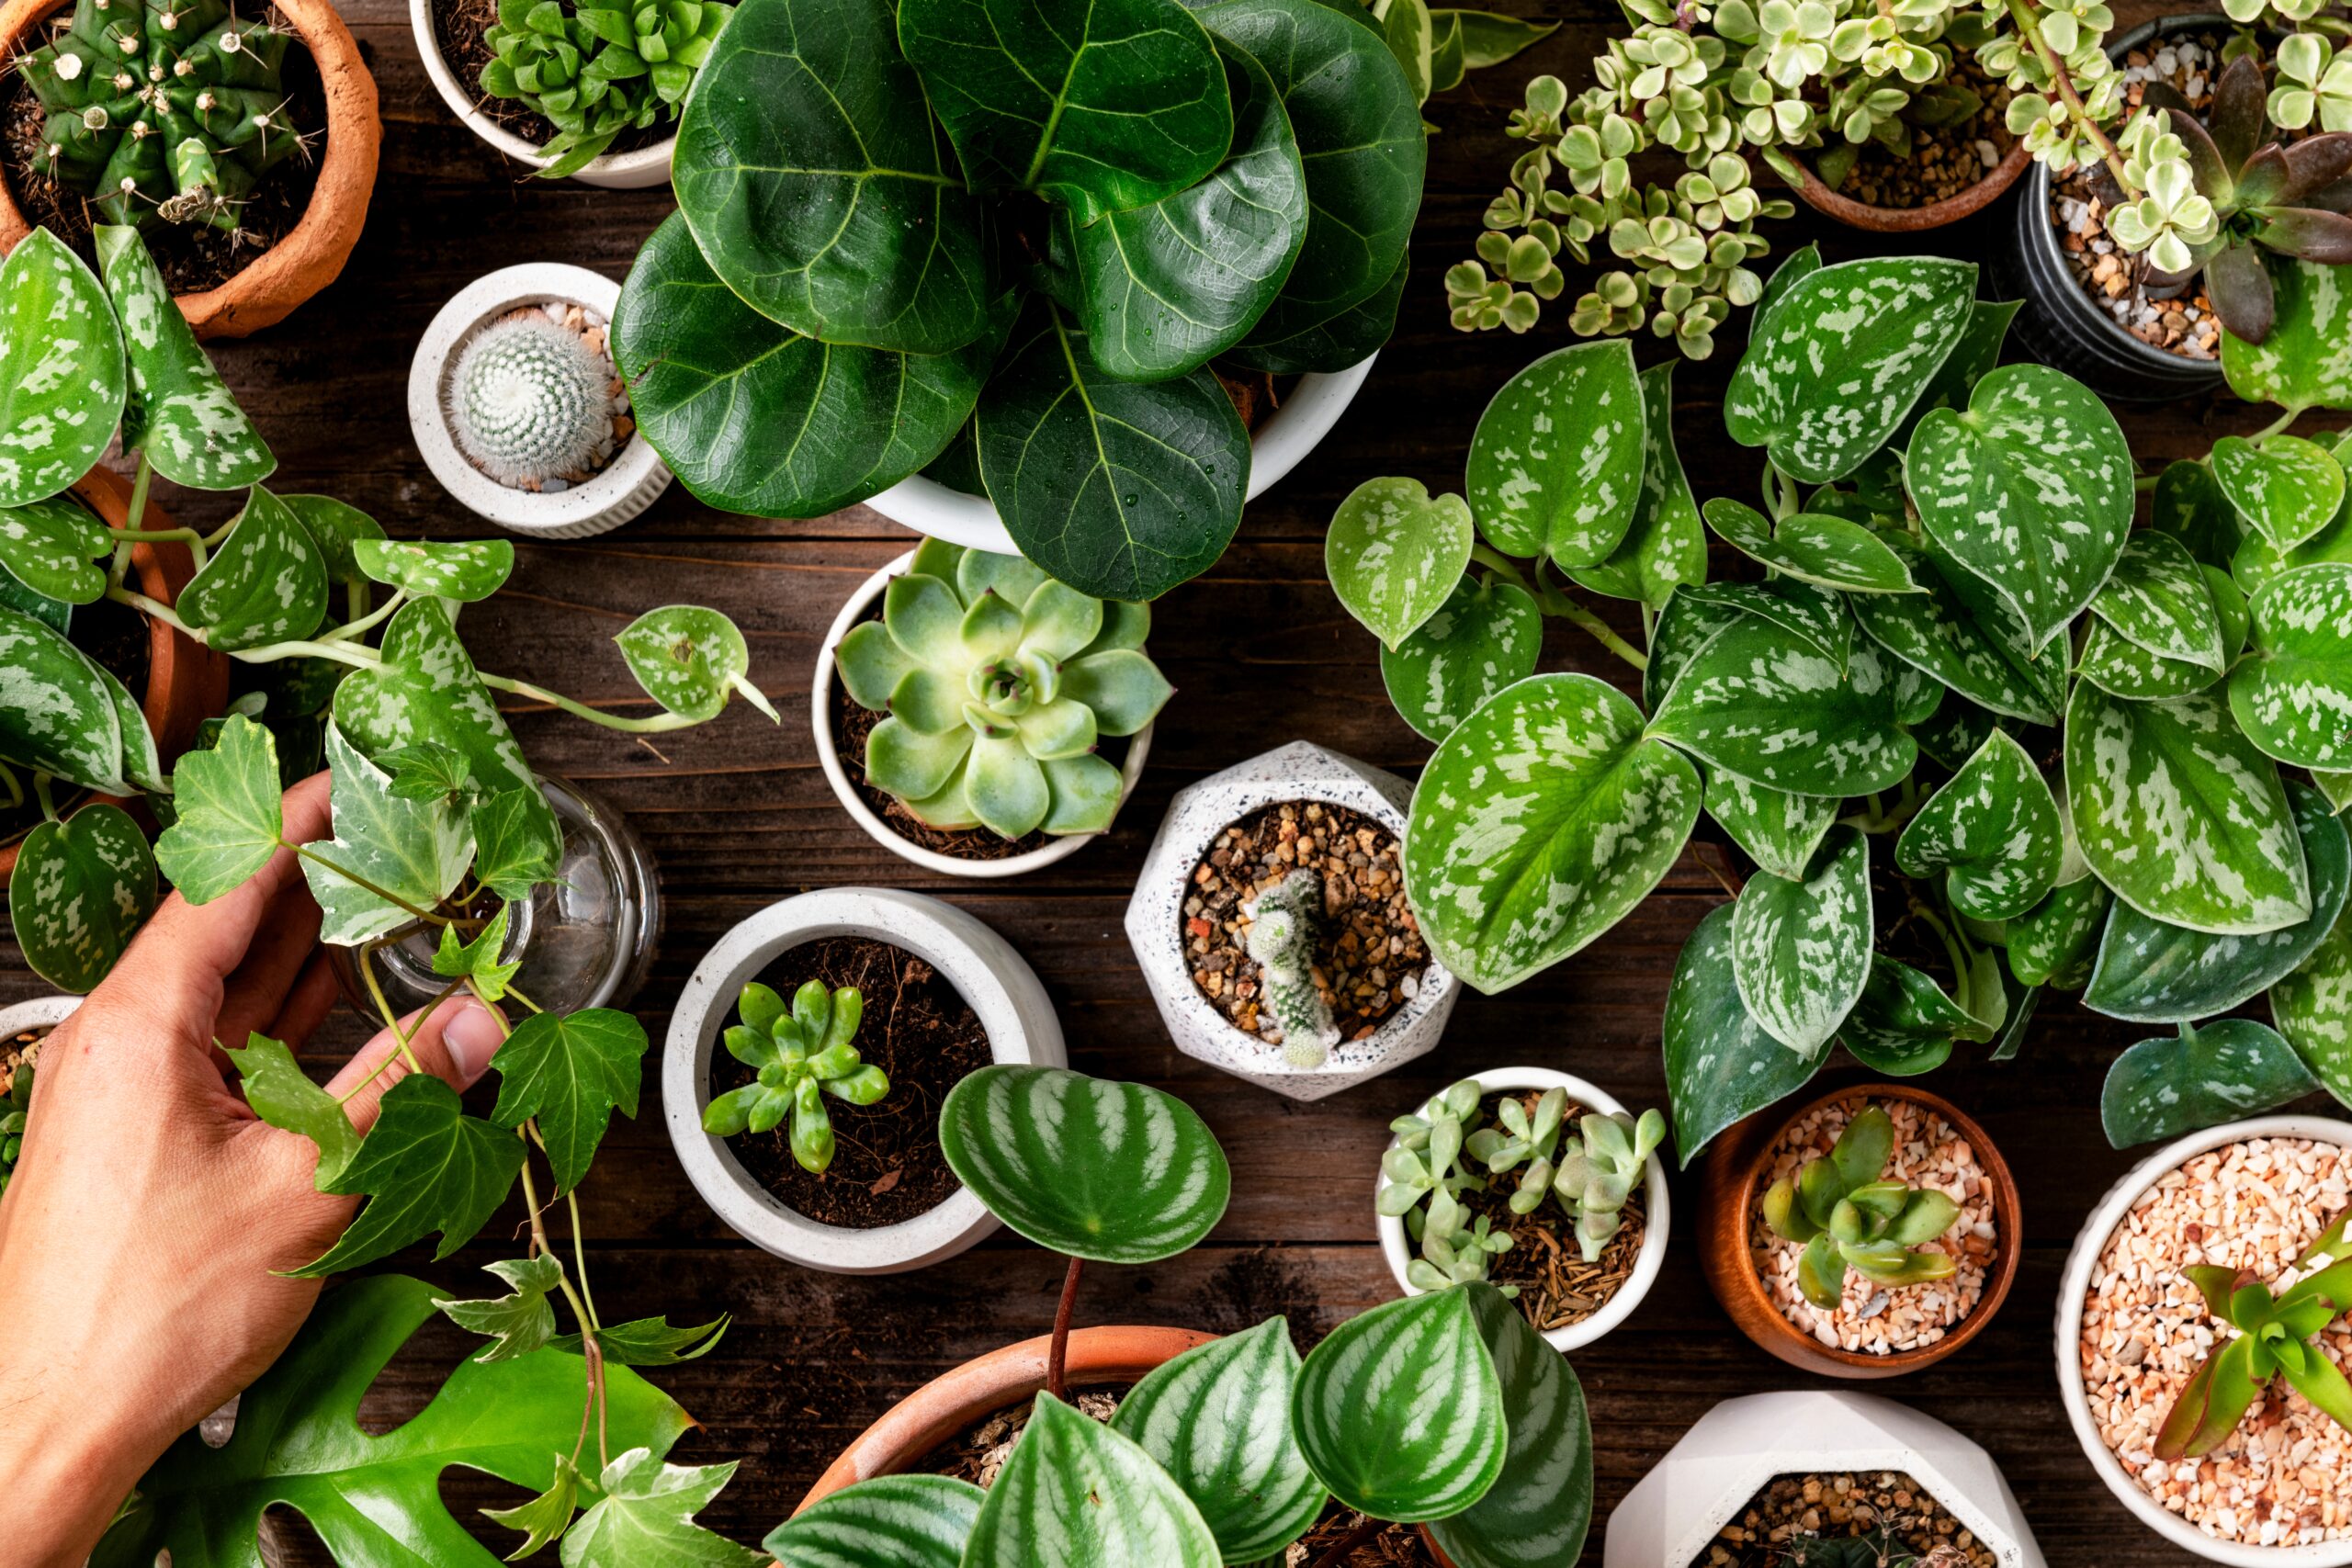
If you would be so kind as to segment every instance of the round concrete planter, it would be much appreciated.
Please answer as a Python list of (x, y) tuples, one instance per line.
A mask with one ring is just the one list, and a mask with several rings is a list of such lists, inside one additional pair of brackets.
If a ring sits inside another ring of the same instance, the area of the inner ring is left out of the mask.
[(1433, 1049), (1459, 997), (1458, 980), (1432, 958), (1421, 975), (1418, 993), (1366, 1039), (1340, 1042), (1318, 1066), (1305, 1069), (1286, 1064), (1280, 1049), (1236, 1028), (1193, 985), (1182, 944), (1183, 907), (1193, 870), (1219, 830), (1262, 807), (1292, 801), (1315, 801), (1346, 807), (1376, 820), (1401, 839), (1405, 832), (1412, 786), (1399, 777), (1308, 742), (1296, 741), (1236, 765), (1177, 793), (1147, 856), (1125, 924), (1155, 1002), (1178, 1049), (1203, 1062), (1297, 1100), (1317, 1100), (1391, 1070)]
[[(461, 81), (441, 52), (433, 22), (430, 0), (410, 0), (409, 12), (416, 47), (432, 84), (450, 112), (483, 141), (506, 156), (537, 170), (552, 161), (541, 155), (537, 147), (500, 125), (481, 108), (477, 84)], [(590, 186), (616, 189), (639, 189), (669, 183), (675, 134), (655, 145), (629, 152), (605, 155), (592, 160), (570, 176)]]
[[(1671, 1201), (1663, 1161), (1655, 1151), (1647, 1158), (1645, 1180), (1645, 1235), (1632, 1272), (1599, 1312), (1580, 1323), (1542, 1333), (1544, 1341), (1565, 1353), (1590, 1344), (1626, 1320), (1638, 1307), (1662, 1270), (1671, 1223)], [(1485, 1092), (1565, 1089), (1572, 1104), (1603, 1114), (1626, 1113), (1627, 1108), (1611, 1095), (1583, 1079), (1549, 1068), (1521, 1066), (1487, 1069), (1470, 1076)], [(1420, 1293), (1408, 1282), (1407, 1269), (1413, 1254), (1402, 1218), (1374, 1214), (1384, 1256), (1400, 1289), (1408, 1294)], [(1375, 1196), (1389, 1184), (1384, 1173), (1375, 1180)]]
[(36, 998), (0, 1008), (0, 1041), (8, 1040), (20, 1033), (53, 1029), (73, 1014), (85, 998), (68, 995), (53, 995)]
[(807, 893), (770, 906), (730, 930), (698, 964), (682, 992), (664, 1046), (662, 1090), (670, 1137), (690, 1181), (716, 1213), (742, 1236), (780, 1258), (807, 1267), (843, 1274), (897, 1273), (961, 1254), (999, 1224), (971, 1191), (961, 1188), (933, 1209), (898, 1224), (862, 1230), (820, 1224), (783, 1204), (746, 1174), (722, 1140), (705, 1133), (700, 1121), (709, 1100), (708, 1067), (741, 987), (792, 947), (838, 935), (886, 942), (928, 963), (975, 1010), (998, 1064), (1068, 1065), (1060, 1025), (1043, 987), (1022, 955), (975, 917), (922, 894), (871, 888), (838, 888)]

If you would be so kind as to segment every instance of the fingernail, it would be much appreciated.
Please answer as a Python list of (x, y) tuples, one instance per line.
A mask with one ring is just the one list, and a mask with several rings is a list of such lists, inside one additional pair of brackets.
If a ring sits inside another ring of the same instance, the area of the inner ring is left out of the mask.
[(469, 1000), (444, 1023), (443, 1034), (444, 1046), (459, 1075), (469, 1082), (481, 1077), (505, 1036), (499, 1021), (481, 1001)]

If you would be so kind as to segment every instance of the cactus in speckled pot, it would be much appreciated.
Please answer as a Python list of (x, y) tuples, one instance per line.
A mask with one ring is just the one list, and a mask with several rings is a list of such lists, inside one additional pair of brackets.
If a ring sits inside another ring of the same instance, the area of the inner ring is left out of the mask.
[(1293, 1065), (1303, 1068), (1321, 1066), (1340, 1036), (1329, 1004), (1315, 983), (1311, 965), (1323, 895), (1321, 875), (1314, 871), (1299, 870), (1260, 895), (1253, 907), (1246, 945), (1250, 957), (1260, 964), (1267, 1009), (1283, 1032), (1284, 1057)]
[(509, 487), (533, 489), (580, 477), (601, 464), (614, 434), (611, 364), (584, 336), (541, 309), (519, 310), (484, 327), (467, 345), (457, 361), (447, 393), (447, 412), (452, 434), (461, 451), (488, 475)]

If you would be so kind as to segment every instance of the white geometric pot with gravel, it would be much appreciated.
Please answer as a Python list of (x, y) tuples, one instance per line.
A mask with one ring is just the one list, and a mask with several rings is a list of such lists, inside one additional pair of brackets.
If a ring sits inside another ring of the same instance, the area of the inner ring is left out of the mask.
[[(475, 84), (461, 82), (440, 50), (432, 15), (432, 0), (409, 0), (412, 31), (430, 81), (450, 112), (484, 141), (510, 158), (538, 170), (552, 161), (542, 155), (536, 145), (503, 127), (480, 107)], [(609, 153), (591, 160), (570, 176), (586, 185), (611, 189), (639, 189), (665, 184), (671, 179), (675, 134), (652, 146), (623, 153)]]
[[(1663, 1160), (1653, 1151), (1646, 1163), (1644, 1186), (1644, 1237), (1632, 1271), (1599, 1311), (1577, 1324), (1542, 1332), (1545, 1342), (1563, 1353), (1589, 1345), (1626, 1320), (1640, 1304), (1663, 1269), (1671, 1220), (1670, 1196)], [(1469, 1075), (1484, 1093), (1565, 1090), (1571, 1103), (1591, 1112), (1608, 1115), (1629, 1113), (1623, 1103), (1594, 1084), (1558, 1070), (1532, 1066), (1489, 1068)], [(1408, 1269), (1415, 1254), (1402, 1218), (1380, 1213), (1375, 1206), (1376, 1225), (1383, 1253), (1401, 1291), (1409, 1295), (1421, 1293), (1408, 1280)], [(1375, 1181), (1374, 1199), (1390, 1184), (1384, 1171)]]
[(1686, 1568), (1769, 1482), (1782, 1475), (1876, 1471), (1907, 1472), (1991, 1552), (2001, 1568), (2047, 1568), (2023, 1512), (1984, 1448), (1940, 1422), (1884, 1397), (1840, 1392), (1779, 1392), (1734, 1398), (1716, 1404), (1637, 1483), (1611, 1515), (1607, 1527), (1602, 1568)]
[[(2103, 1440), (2090, 1405), (2079, 1353), (2085, 1306), (2105, 1246), (2149, 1190), (2179, 1167), (2199, 1156), (2241, 1142), (2261, 1139), (2300, 1139), (2352, 1148), (2352, 1122), (2326, 1117), (2287, 1114), (2251, 1119), (2191, 1134), (2162, 1147), (2132, 1168), (2094, 1208), (2078, 1233), (2063, 1274), (2055, 1322), (2055, 1349), (2059, 1384), (2070, 1424), (2103, 1483), (2139, 1520), (2185, 1551), (2205, 1560), (2246, 1568), (2345, 1568), (2352, 1563), (2352, 1539), (2303, 1545), (2264, 1545), (2222, 1540), (2162, 1506), (2143, 1489)], [(2209, 1323), (2201, 1306), (2183, 1322), (2183, 1331)]]
[(1235, 1026), (1195, 987), (1183, 947), (1184, 909), (1193, 871), (1223, 829), (1263, 807), (1295, 801), (1340, 805), (1374, 820), (1401, 841), (1407, 830), (1411, 784), (1393, 774), (1312, 743), (1295, 741), (1225, 770), (1176, 794), (1145, 861), (1125, 919), (1126, 931), (1155, 1002), (1177, 1047), (1190, 1056), (1296, 1100), (1316, 1100), (1372, 1078), (1424, 1055), (1436, 1045), (1459, 996), (1459, 981), (1431, 956), (1407, 1002), (1365, 1039), (1340, 1041), (1315, 1067), (1293, 1066), (1279, 1049)]
[(898, 890), (852, 887), (813, 891), (771, 905), (729, 930), (697, 965), (680, 996), (664, 1045), (662, 1085), (667, 1125), (674, 1149), (693, 1186), (717, 1214), (744, 1238), (785, 1259), (812, 1269), (844, 1274), (884, 1274), (916, 1269), (959, 1254), (997, 1229), (998, 1222), (965, 1187), (918, 1216), (889, 1225), (862, 1230), (819, 1224), (785, 1205), (748, 1175), (722, 1140), (703, 1130), (713, 1056), (742, 987), (791, 948), (842, 935), (887, 942), (925, 962), (970, 1006), (987, 1035), (993, 1063), (1067, 1066), (1067, 1052), (1058, 1019), (1042, 985), (1020, 953), (971, 914), (926, 896)]
[[(457, 369), (467, 347), (484, 328), (519, 310), (579, 308), (594, 321), (609, 322), (620, 285), (594, 271), (567, 264), (534, 263), (503, 268), (473, 281), (445, 304), (429, 325), (413, 359), (407, 398), (413, 434), (435, 478), (469, 511), (509, 531), (540, 538), (572, 539), (605, 533), (642, 513), (669, 485), (673, 476), (641, 432), (632, 428), (626, 440), (590, 478), (560, 490), (530, 491), (502, 482), (464, 453), (451, 427), (450, 400)], [(627, 417), (626, 393), (622, 391), (606, 412), (610, 418)]]

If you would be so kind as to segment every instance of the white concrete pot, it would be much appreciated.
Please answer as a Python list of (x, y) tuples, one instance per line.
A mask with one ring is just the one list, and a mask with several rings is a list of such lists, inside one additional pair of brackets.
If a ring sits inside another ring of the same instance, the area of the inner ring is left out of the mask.
[[(971, 878), (999, 878), (1022, 874), (1057, 863), (1075, 853), (1102, 834), (1069, 834), (1027, 853), (993, 860), (968, 860), (943, 854), (917, 844), (898, 833), (869, 807), (850, 779), (836, 752), (832, 711), (832, 690), (835, 680), (834, 651), (852, 628), (861, 622), (892, 580), (910, 570), (914, 556), (909, 551), (872, 575), (850, 598), (829, 628), (815, 664), (811, 691), (811, 717), (820, 764), (842, 807), (876, 842), (909, 862), (944, 874)], [(1136, 787), (1148, 758), (1154, 725), (1148, 724), (1129, 739), (1122, 771), (1122, 807)], [(1007, 540), (1002, 551), (1013, 554)]]
[(459, 351), (480, 328), (514, 310), (558, 301), (577, 303), (611, 320), (620, 285), (597, 273), (567, 264), (534, 263), (500, 269), (474, 281), (446, 303), (427, 328), (413, 360), (408, 388), (408, 411), (414, 439), (436, 479), (469, 510), (509, 531), (538, 538), (572, 539), (605, 533), (642, 513), (668, 486), (673, 476), (639, 429), (603, 469), (585, 482), (556, 493), (537, 493), (506, 487), (481, 471), (458, 449), (445, 415), (445, 390)]
[(1177, 793), (1148, 854), (1125, 925), (1163, 1021), (1181, 1052), (1295, 1100), (1315, 1100), (1381, 1075), (1433, 1049), (1459, 997), (1458, 980), (1432, 957), (1420, 978), (1419, 992), (1366, 1040), (1340, 1042), (1323, 1065), (1306, 1069), (1288, 1065), (1279, 1049), (1235, 1027), (1193, 985), (1182, 944), (1183, 907), (1193, 870), (1221, 829), (1263, 807), (1295, 800), (1342, 805), (1378, 821), (1401, 840), (1406, 830), (1412, 785), (1397, 776), (1308, 742), (1295, 741), (1218, 773)]
[[(538, 170), (552, 161), (541, 155), (537, 146), (505, 129), (480, 108), (476, 84), (461, 81), (440, 51), (433, 24), (430, 0), (410, 0), (409, 10), (416, 47), (435, 90), (452, 113), (481, 138), (506, 156)], [(655, 145), (633, 152), (602, 156), (592, 160), (570, 176), (590, 186), (617, 189), (639, 189), (669, 183), (675, 135)]]
[(2352, 1540), (2305, 1546), (2266, 1546), (2219, 1540), (2161, 1506), (2140, 1486), (2101, 1438), (2089, 1408), (2078, 1355), (2084, 1306), (2100, 1253), (2139, 1198), (2167, 1173), (2198, 1156), (2242, 1141), (2259, 1138), (2301, 1138), (2352, 1147), (2352, 1122), (2306, 1115), (2276, 1115), (2243, 1121), (2195, 1133), (2166, 1145), (2132, 1168), (2094, 1208), (2077, 1235), (2063, 1274), (2055, 1322), (2055, 1348), (2059, 1384), (2070, 1424), (2103, 1483), (2136, 1517), (2179, 1548), (2207, 1561), (2252, 1568), (2340, 1568), (2352, 1563)]
[(0, 1008), (0, 1042), (10, 1040), (19, 1033), (53, 1029), (73, 1013), (85, 998), (69, 994), (36, 998)]
[(2001, 1568), (2046, 1568), (2018, 1501), (1984, 1448), (1940, 1422), (1884, 1397), (1844, 1392), (1781, 1392), (1729, 1399), (1712, 1408), (1632, 1490), (1608, 1520), (1603, 1568), (1685, 1568), (1769, 1481), (1783, 1474), (1893, 1470), (1909, 1473), (1991, 1551)]
[(987, 1035), (994, 1063), (1065, 1066), (1068, 1059), (1059, 1021), (1042, 985), (1020, 953), (974, 916), (923, 895), (876, 888), (834, 888), (806, 893), (768, 907), (729, 930), (698, 964), (681, 993), (664, 1046), (662, 1086), (668, 1130), (683, 1168), (706, 1203), (739, 1235), (773, 1254), (808, 1268), (844, 1274), (894, 1273), (918, 1269), (959, 1254), (995, 1230), (999, 1223), (969, 1190), (960, 1187), (940, 1205), (898, 1224), (866, 1230), (815, 1223), (782, 1203), (744, 1172), (724, 1141), (703, 1131), (710, 1064), (743, 984), (758, 977), (781, 953), (805, 943), (843, 935), (880, 940), (924, 960), (971, 1006)]
[[(1321, 442), (1355, 398), (1377, 357), (1377, 353), (1340, 372), (1305, 374), (1284, 404), (1252, 433), (1250, 472), (1244, 501), (1253, 501), (1284, 477)], [(984, 496), (971, 496), (916, 474), (867, 500), (867, 506), (920, 534), (996, 553), (1020, 553), (991, 502)]]
[[(1545, 1342), (1561, 1352), (1575, 1350), (1601, 1337), (1630, 1316), (1646, 1295), (1663, 1268), (1671, 1221), (1670, 1197), (1663, 1162), (1655, 1151), (1647, 1159), (1645, 1180), (1645, 1235), (1631, 1274), (1600, 1311), (1580, 1323), (1543, 1333)], [(1492, 1068), (1470, 1075), (1484, 1092), (1564, 1089), (1573, 1103), (1603, 1114), (1625, 1113), (1627, 1108), (1609, 1093), (1586, 1080), (1552, 1069), (1531, 1066)], [(1408, 1281), (1407, 1269), (1414, 1252), (1402, 1218), (1380, 1214), (1374, 1211), (1383, 1253), (1401, 1291), (1409, 1295), (1421, 1293)], [(1374, 1198), (1390, 1184), (1384, 1171), (1375, 1180)]]

